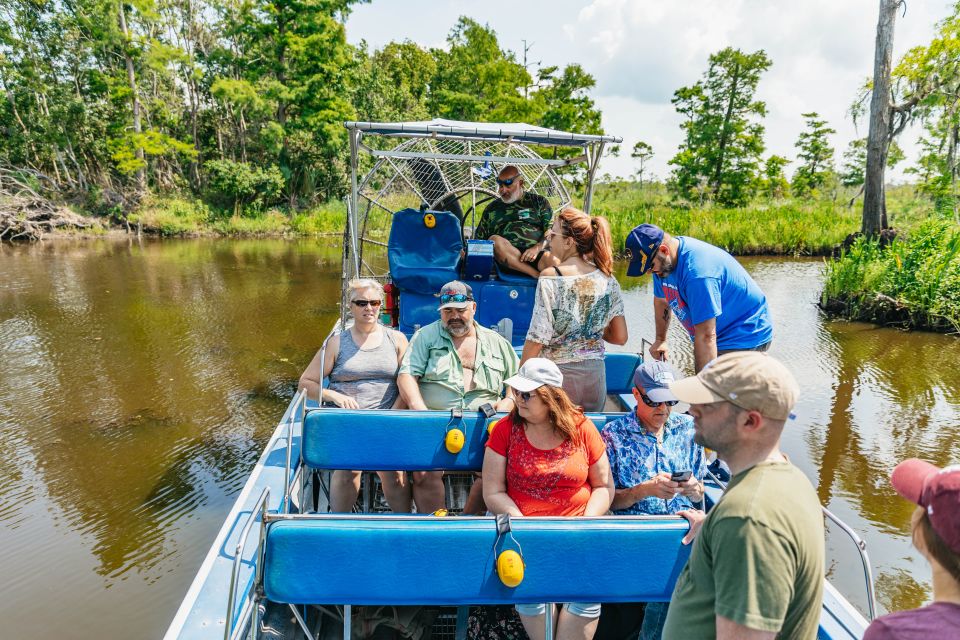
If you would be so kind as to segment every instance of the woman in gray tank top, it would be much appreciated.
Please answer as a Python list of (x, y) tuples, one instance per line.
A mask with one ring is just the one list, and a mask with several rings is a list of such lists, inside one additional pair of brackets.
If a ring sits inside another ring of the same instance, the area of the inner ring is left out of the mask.
[[(309, 398), (347, 409), (381, 409), (404, 408), (395, 382), (400, 360), (407, 346), (407, 339), (403, 334), (380, 324), (378, 320), (383, 297), (383, 288), (375, 280), (361, 279), (349, 282), (350, 313), (354, 322), (350, 328), (330, 338), (324, 354), (318, 352), (300, 378), (299, 388), (305, 390)], [(357, 499), (360, 483), (360, 471), (337, 471), (333, 473), (330, 500), (331, 512), (350, 512)], [(379, 475), (386, 499), (394, 512), (409, 512), (411, 508), (411, 489), (403, 472), (381, 471)], [(322, 378), (329, 378), (328, 388), (322, 389)]]

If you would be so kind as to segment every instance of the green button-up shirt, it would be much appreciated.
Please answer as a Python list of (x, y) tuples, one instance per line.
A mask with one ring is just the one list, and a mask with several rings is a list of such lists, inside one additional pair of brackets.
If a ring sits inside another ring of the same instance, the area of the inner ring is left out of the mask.
[(506, 379), (518, 372), (519, 360), (511, 344), (496, 332), (485, 328), (474, 322), (477, 341), (477, 351), (474, 368), (474, 388), (465, 393), (462, 363), (450, 335), (438, 320), (420, 329), (414, 334), (404, 355), (398, 373), (406, 373), (419, 378), (419, 390), (427, 407), (432, 410), (447, 410), (455, 408), (476, 410), (485, 403), (496, 403), (501, 397)]

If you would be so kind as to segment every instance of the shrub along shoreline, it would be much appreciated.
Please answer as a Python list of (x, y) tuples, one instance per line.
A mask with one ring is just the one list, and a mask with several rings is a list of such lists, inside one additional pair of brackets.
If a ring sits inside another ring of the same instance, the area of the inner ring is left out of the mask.
[(885, 247), (875, 240), (860, 238), (836, 260), (825, 263), (825, 282), (819, 306), (829, 315), (883, 325), (950, 333), (960, 333), (960, 227), (951, 220), (933, 218), (918, 225)]

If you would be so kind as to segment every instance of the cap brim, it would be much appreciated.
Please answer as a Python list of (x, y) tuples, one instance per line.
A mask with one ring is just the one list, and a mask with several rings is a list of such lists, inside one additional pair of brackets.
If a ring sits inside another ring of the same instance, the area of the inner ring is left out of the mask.
[(647, 397), (654, 402), (667, 402), (680, 400), (667, 388), (658, 388), (654, 389), (648, 390), (646, 392)]
[(627, 276), (634, 277), (642, 276), (648, 270), (644, 268), (643, 260), (634, 260), (629, 263), (626, 273)]
[(920, 505), (924, 484), (929, 477), (939, 472), (940, 468), (928, 462), (915, 458), (911, 458), (899, 463), (892, 472), (890, 478), (893, 488), (903, 497), (913, 503)]
[(505, 384), (518, 391), (523, 392), (530, 392), (544, 385), (541, 383), (517, 374), (505, 380)]
[(691, 404), (707, 404), (727, 400), (724, 397), (712, 391), (696, 376), (692, 376), (681, 380), (669, 383), (669, 391), (680, 401)]

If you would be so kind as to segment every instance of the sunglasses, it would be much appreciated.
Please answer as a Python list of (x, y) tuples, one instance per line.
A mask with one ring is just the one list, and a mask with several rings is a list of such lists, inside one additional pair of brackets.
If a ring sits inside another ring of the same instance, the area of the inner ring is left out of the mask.
[(649, 397), (638, 389), (639, 394), (642, 401), (649, 407), (653, 408), (657, 407), (662, 404), (664, 404), (669, 407), (675, 406), (678, 402), (677, 400), (660, 402), (656, 402), (652, 401)]
[(535, 395), (536, 394), (534, 392), (526, 391), (523, 392), (517, 392), (517, 396), (523, 400), (525, 402), (529, 401), (531, 397)]
[(352, 303), (360, 307), (367, 307), (368, 305), (374, 307), (379, 307), (381, 304), (381, 300), (367, 300), (361, 299), (359, 300), (353, 300)]
[(463, 303), (468, 301), (472, 301), (472, 297), (466, 294), (444, 294), (440, 296), (441, 304), (446, 304), (452, 302), (459, 303)]
[(505, 186), (509, 187), (516, 181), (520, 179), (519, 175), (514, 177), (505, 179), (496, 178), (497, 184), (501, 186)]

